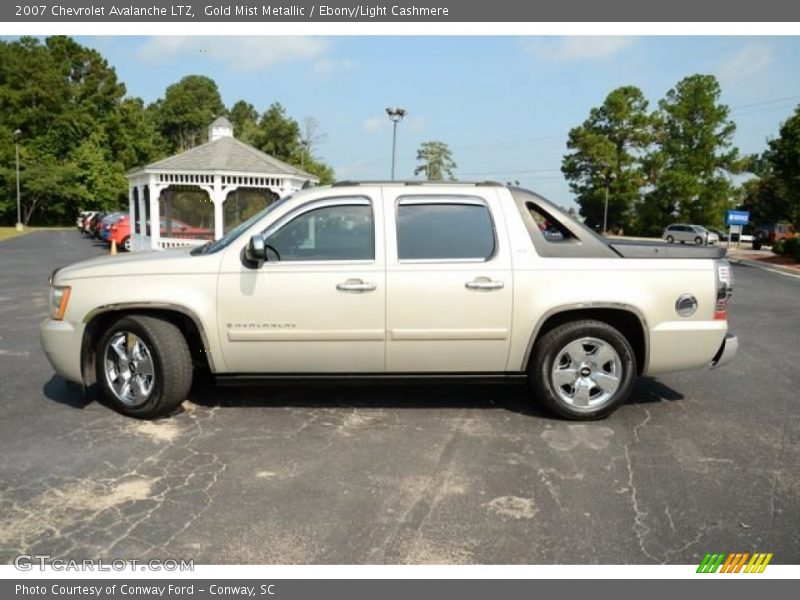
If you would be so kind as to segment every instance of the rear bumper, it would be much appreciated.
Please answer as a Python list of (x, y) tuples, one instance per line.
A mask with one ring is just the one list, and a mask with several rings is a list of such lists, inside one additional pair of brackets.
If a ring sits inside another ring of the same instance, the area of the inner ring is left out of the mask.
[(718, 351), (710, 363), (709, 368), (714, 369), (721, 367), (730, 362), (736, 354), (738, 349), (738, 339), (734, 334), (727, 333)]

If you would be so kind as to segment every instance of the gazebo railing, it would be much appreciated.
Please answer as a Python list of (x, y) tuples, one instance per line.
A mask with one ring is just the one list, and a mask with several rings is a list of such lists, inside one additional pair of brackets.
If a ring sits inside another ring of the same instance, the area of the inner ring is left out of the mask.
[[(199, 239), (172, 238), (160, 237), (157, 242), (157, 249), (161, 250), (200, 246), (208, 242), (207, 240)], [(150, 236), (134, 234), (132, 248), (133, 250), (146, 251), (151, 249), (151, 241)]]

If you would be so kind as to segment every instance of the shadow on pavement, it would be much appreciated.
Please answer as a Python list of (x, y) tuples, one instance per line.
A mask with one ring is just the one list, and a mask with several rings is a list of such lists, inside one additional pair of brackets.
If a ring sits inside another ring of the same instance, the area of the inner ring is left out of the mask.
[(80, 385), (68, 382), (59, 376), (55, 375), (43, 386), (43, 392), (45, 397), (58, 403), (79, 409), (83, 409), (93, 401), (91, 394), (84, 394)]
[[(197, 405), (207, 407), (263, 407), (419, 409), (423, 408), (454, 409), (500, 409), (532, 417), (556, 420), (546, 409), (532, 399), (525, 384), (459, 384), (455, 383), (363, 384), (311, 384), (293, 385), (268, 383), (258, 386), (226, 387), (217, 386), (211, 376), (197, 375), (187, 400)], [(81, 386), (67, 382), (59, 376), (53, 376), (45, 385), (43, 391), (48, 399), (80, 410), (99, 398), (95, 391), (82, 392)], [(639, 377), (629, 403), (634, 404), (682, 400), (683, 395), (653, 378)]]
[(684, 395), (658, 380), (651, 377), (638, 377), (634, 386), (634, 390), (628, 403), (635, 404), (668, 401), (676, 401), (684, 399)]

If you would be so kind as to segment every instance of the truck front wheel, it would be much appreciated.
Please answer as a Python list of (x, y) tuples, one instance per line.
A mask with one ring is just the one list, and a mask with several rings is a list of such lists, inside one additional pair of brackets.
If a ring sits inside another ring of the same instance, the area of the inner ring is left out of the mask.
[(112, 325), (101, 338), (96, 348), (96, 372), (97, 380), (108, 402), (118, 411), (129, 416), (145, 419), (149, 419), (168, 414), (178, 407), (188, 394), (192, 380), (192, 363), (188, 345), (181, 331), (173, 324), (163, 319), (141, 315), (133, 315), (121, 318)]
[(628, 399), (632, 391), (636, 370), (635, 356), (628, 340), (616, 329), (605, 322), (593, 320), (580, 320), (562, 324), (549, 331), (536, 342), (528, 372), (528, 380), (536, 397), (559, 416), (573, 420), (595, 420), (608, 416)]

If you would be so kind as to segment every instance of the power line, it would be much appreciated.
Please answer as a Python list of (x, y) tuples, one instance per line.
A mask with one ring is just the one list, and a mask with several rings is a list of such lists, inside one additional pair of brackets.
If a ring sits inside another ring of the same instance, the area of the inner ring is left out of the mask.
[(735, 106), (731, 107), (731, 112), (737, 111), (741, 109), (767, 105), (772, 104), (800, 100), (800, 94), (795, 96), (790, 96), (768, 100), (761, 101), (752, 103)]

